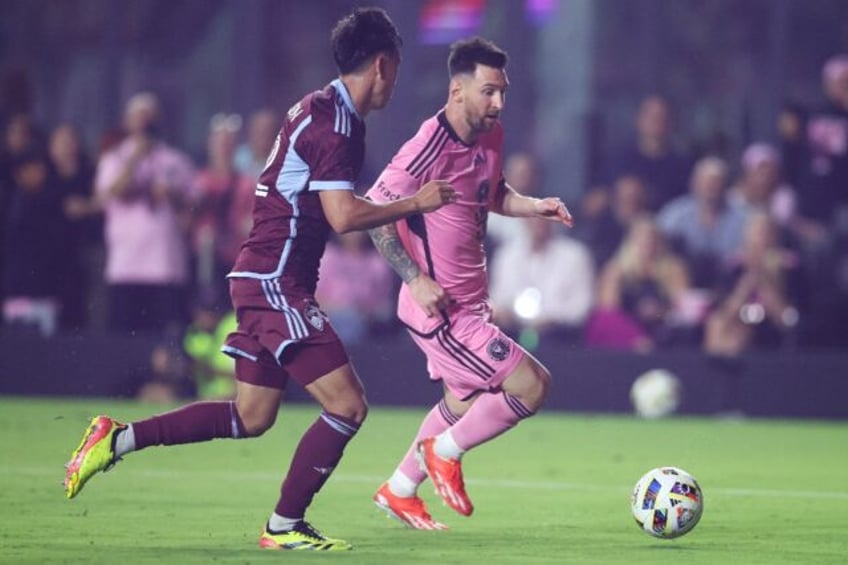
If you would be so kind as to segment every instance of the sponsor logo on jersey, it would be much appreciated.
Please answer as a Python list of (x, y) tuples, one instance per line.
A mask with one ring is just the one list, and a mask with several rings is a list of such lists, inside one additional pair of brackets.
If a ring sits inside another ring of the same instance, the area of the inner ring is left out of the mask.
[(377, 185), (377, 189), (384, 198), (389, 201), (396, 201), (400, 199), (400, 195), (394, 193), (386, 186), (385, 182), (381, 180)]

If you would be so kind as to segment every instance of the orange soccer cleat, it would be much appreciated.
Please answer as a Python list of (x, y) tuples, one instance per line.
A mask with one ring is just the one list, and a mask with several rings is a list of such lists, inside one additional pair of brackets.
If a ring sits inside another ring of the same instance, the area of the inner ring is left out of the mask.
[(422, 499), (418, 496), (402, 497), (393, 494), (390, 489), (388, 483), (384, 483), (373, 496), (374, 503), (391, 517), (396, 519), (411, 528), (425, 530), (447, 530), (448, 526), (434, 520), (428, 512)]
[(461, 515), (470, 516), (473, 511), (473, 505), (466, 492), (462, 472), (461, 463), (458, 459), (444, 458), (436, 454), (434, 450), (435, 438), (428, 438), (421, 441), (418, 446), (417, 457), (419, 464), (433, 482), (436, 488), (436, 493), (442, 498), (445, 503)]

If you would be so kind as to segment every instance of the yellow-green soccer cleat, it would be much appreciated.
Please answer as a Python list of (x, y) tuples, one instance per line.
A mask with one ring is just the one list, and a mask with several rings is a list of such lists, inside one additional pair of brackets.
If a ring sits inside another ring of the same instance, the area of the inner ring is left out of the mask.
[(306, 521), (301, 520), (290, 530), (279, 532), (271, 532), (266, 524), (259, 541), (260, 547), (264, 549), (281, 550), (332, 551), (344, 551), (351, 550), (352, 546), (346, 541), (326, 537)]
[(96, 416), (88, 427), (78, 448), (72, 453), (70, 461), (66, 465), (66, 473), (64, 484), (68, 499), (74, 498), (80, 492), (87, 481), (97, 472), (107, 470), (113, 466), (119, 459), (115, 457), (114, 440), (116, 432), (128, 426), (106, 416)]

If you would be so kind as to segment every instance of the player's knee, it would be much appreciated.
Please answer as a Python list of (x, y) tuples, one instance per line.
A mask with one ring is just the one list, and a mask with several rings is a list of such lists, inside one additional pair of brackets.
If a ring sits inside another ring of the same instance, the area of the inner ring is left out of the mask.
[(528, 409), (534, 412), (541, 407), (546, 399), (550, 389), (552, 380), (550, 373), (546, 368), (534, 360), (528, 357), (522, 363), (515, 372), (506, 379), (503, 384), (503, 390), (521, 402)]
[(239, 415), (246, 437), (259, 437), (272, 427), (276, 419), (277, 411), (255, 406), (248, 406), (246, 407), (238, 407)]
[(544, 367), (539, 367), (540, 371), (538, 375), (543, 392), (546, 398), (552, 386), (552, 376), (550, 372)]
[(536, 412), (544, 403), (548, 395), (551, 384), (551, 376), (548, 370), (543, 366), (533, 363), (531, 369), (521, 381), (521, 385), (513, 395), (517, 397), (531, 411)]
[(367, 399), (363, 396), (347, 396), (349, 397), (340, 398), (325, 404), (324, 409), (333, 414), (344, 417), (361, 425), (367, 417), (368, 411)]
[(455, 417), (460, 418), (469, 410), (475, 399), (464, 400), (460, 400), (453, 395), (453, 394), (446, 390), (445, 392), (444, 401), (448, 409)]
[(369, 408), (367, 402), (363, 396), (360, 403), (354, 408), (352, 416), (351, 414), (350, 418), (355, 422), (360, 425), (364, 422), (367, 416)]
[(544, 366), (538, 365), (534, 365), (532, 384), (532, 394), (535, 400), (536, 400), (534, 410), (541, 406), (548, 396), (552, 382), (552, 378), (550, 373)]

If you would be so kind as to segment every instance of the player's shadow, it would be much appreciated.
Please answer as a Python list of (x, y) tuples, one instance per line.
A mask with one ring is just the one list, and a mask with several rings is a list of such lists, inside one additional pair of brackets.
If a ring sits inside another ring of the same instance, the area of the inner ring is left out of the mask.
[(633, 549), (644, 551), (697, 551), (699, 548), (686, 545), (664, 542), (650, 545), (645, 545), (633, 546)]

